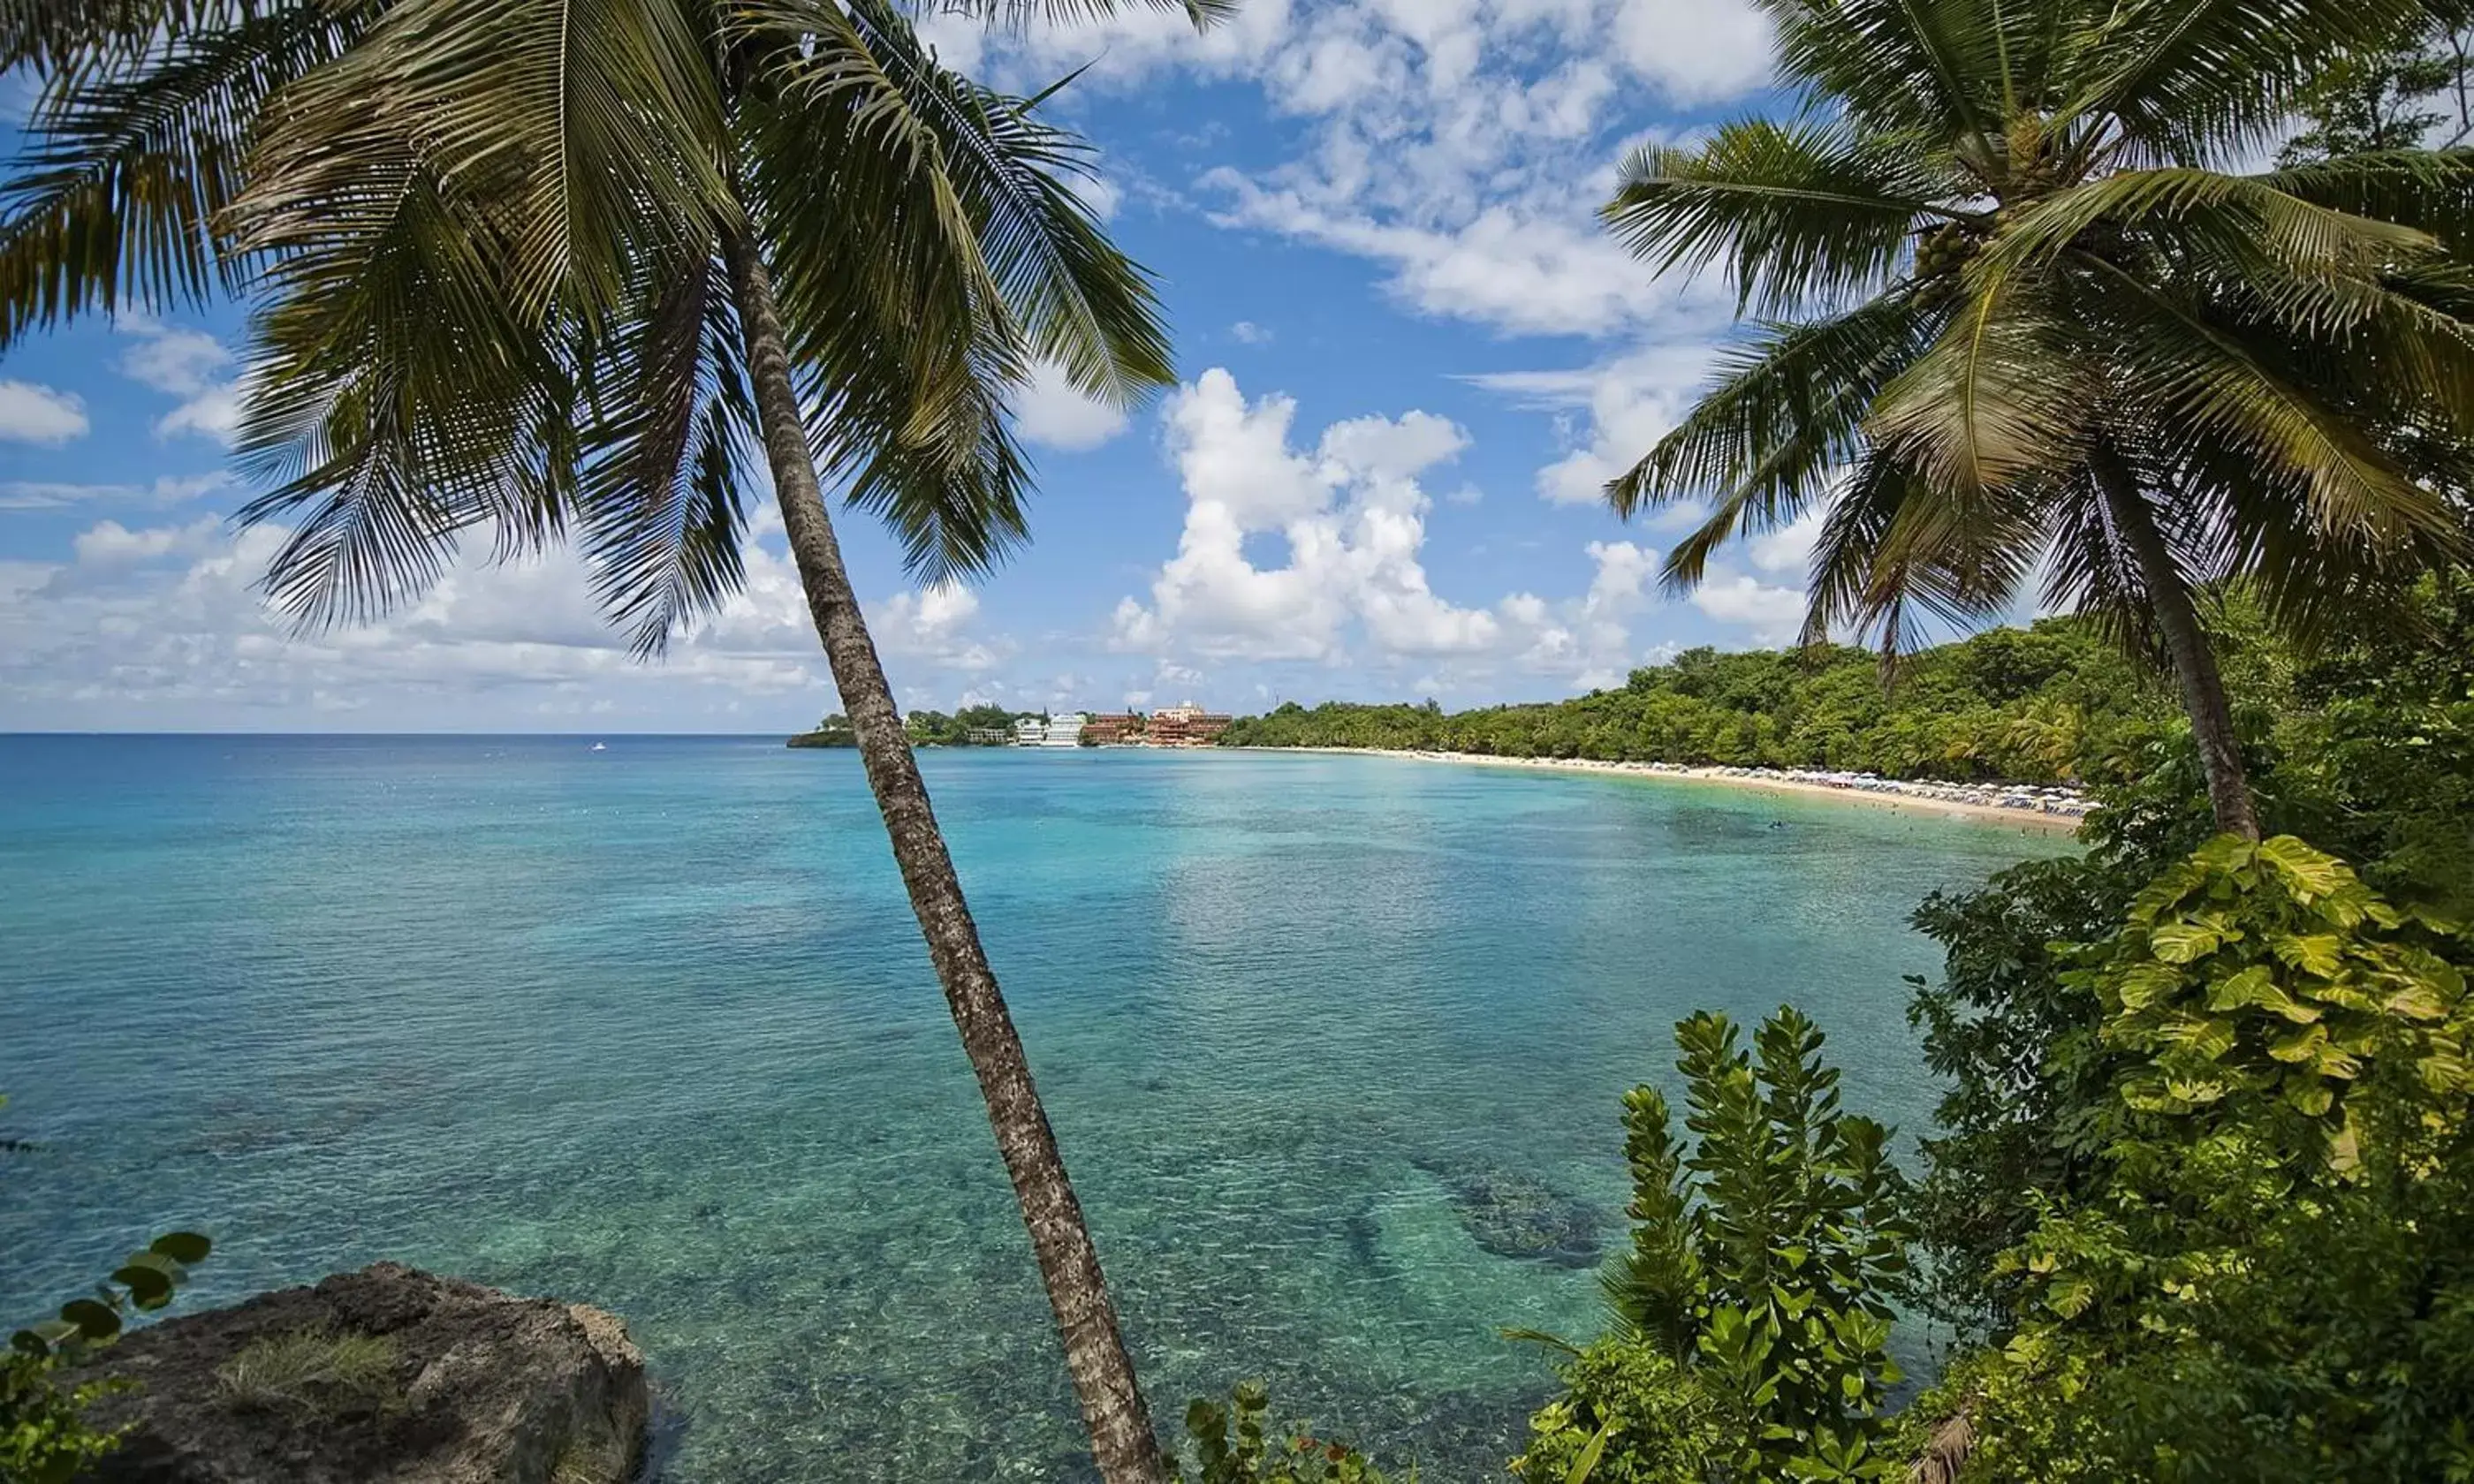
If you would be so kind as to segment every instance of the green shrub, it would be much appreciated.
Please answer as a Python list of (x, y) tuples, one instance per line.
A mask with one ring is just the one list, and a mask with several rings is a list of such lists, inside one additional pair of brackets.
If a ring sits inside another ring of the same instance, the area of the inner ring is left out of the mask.
[(1527, 1449), (1509, 1466), (1521, 1484), (1567, 1484), (1588, 1460), (1587, 1484), (1703, 1484), (1714, 1461), (1730, 1455), (1743, 1419), (1707, 1391), (1693, 1374), (1657, 1347), (1631, 1336), (1608, 1336), (1574, 1353), (1559, 1370), (1566, 1392), (1532, 1417)]
[(2034, 1194), (2039, 1219), (2000, 1263), (2023, 1294), (2015, 1333), (1966, 1372), (1986, 1446), (1971, 1475), (1989, 1479), (2336, 1480), (2474, 1479), (2474, 1014), (2460, 963), (2474, 955), (2453, 922), (2384, 901), (2341, 863), (2285, 836), (2255, 845), (2228, 837), (2211, 843), (2141, 894), (2122, 933), (2074, 954), (2068, 977), (2101, 1005), (2103, 1042), (2122, 1058), (2102, 1117), (2101, 1177), (2080, 1200)]
[(18, 1484), (62, 1484), (119, 1446), (120, 1432), (93, 1429), (85, 1419), (85, 1408), (117, 1388), (109, 1383), (90, 1383), (73, 1388), (62, 1385), (55, 1375), (66, 1362), (60, 1354), (13, 1352), (0, 1357), (0, 1478)]
[(1416, 1471), (1395, 1482), (1346, 1444), (1316, 1438), (1303, 1423), (1293, 1424), (1282, 1436), (1274, 1437), (1267, 1425), (1270, 1397), (1262, 1383), (1248, 1380), (1234, 1387), (1228, 1407), (1205, 1398), (1192, 1401), (1184, 1419), (1194, 1472), (1188, 1474), (1177, 1457), (1170, 1459), (1170, 1484), (1416, 1484)]
[[(1880, 1479), (1903, 1466), (1881, 1448), (1885, 1394), (1902, 1376), (1886, 1349), (1893, 1316), (1886, 1297), (1906, 1270), (1905, 1185), (1887, 1154), (1888, 1129), (1839, 1110), (1836, 1070), (1822, 1064), (1823, 1033), (1792, 1007), (1783, 1007), (1761, 1025), (1748, 1053), (1726, 1017), (1699, 1013), (1675, 1029), (1697, 1147), (1688, 1157), (1674, 1134), (1666, 1099), (1645, 1085), (1625, 1097), (1626, 1153), (1634, 1183), (1632, 1250), (1605, 1281), (1618, 1331), (1566, 1366), (1567, 1394), (1536, 1416), (1530, 1451), (1513, 1466), (1525, 1481), (1545, 1478), (1565, 1459), (1568, 1478)], [(1669, 1416), (1634, 1415), (1656, 1402), (1678, 1408)]]

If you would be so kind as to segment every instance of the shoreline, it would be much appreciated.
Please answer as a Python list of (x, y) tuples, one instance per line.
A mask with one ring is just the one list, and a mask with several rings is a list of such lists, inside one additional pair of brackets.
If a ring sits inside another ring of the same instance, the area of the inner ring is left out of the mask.
[(1704, 784), (1802, 796), (1923, 817), (2009, 824), (2057, 834), (2074, 833), (2093, 804), (2066, 790), (2036, 790), (2039, 804), (2032, 806), (1952, 795), (1996, 793), (1980, 786), (1871, 778), (1860, 783), (1825, 781), (1822, 775), (1760, 770), (1587, 759), (1532, 758), (1394, 749), (1337, 747), (1242, 747), (1229, 751), (1376, 756), (1421, 762), (1519, 769), (1605, 777), (1625, 777)]

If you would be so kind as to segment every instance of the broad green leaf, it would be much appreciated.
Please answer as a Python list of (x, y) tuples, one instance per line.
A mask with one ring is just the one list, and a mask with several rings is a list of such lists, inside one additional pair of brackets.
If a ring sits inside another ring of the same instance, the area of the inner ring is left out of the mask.
[(193, 1265), (206, 1259), (211, 1252), (212, 1242), (205, 1235), (191, 1232), (176, 1232), (157, 1237), (150, 1245), (150, 1250), (185, 1265)]
[(2257, 858), (2272, 867), (2309, 899), (2332, 896), (2353, 880), (2353, 874), (2339, 859), (2315, 850), (2294, 836), (2280, 835), (2262, 842), (2256, 848)]
[(1580, 1452), (1565, 1479), (1565, 1484), (1587, 1484), (1603, 1456), (1611, 1437), (1615, 1419), (1611, 1416), (1604, 1421)]
[(2169, 964), (2187, 964), (2215, 951), (2222, 942), (2220, 935), (2211, 928), (2188, 922), (2160, 924), (2150, 931), (2150, 947), (2156, 957)]

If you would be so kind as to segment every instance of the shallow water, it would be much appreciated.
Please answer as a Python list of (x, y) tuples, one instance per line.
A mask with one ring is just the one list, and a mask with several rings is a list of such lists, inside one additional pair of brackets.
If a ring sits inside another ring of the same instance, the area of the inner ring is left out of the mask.
[[(220, 1244), (184, 1304), (213, 1303), (386, 1257), (615, 1309), (648, 1350), (668, 1408), (667, 1478), (687, 1484), (784, 1480), (1083, 1479), (1089, 1471), (1026, 1241), (853, 754), (719, 739), (298, 738), (0, 738), (0, 1120), (46, 1149), (0, 1168), (0, 1320), (35, 1318), (155, 1230), (196, 1225)], [(1701, 1005), (1751, 1018), (1791, 999), (1823, 1022), (1854, 1106), (1918, 1129), (1929, 1106), (1899, 980), (1936, 962), (1904, 919), (1922, 895), (2064, 847), (2001, 826), (1926, 822), (1828, 802), (1664, 783), (1317, 755), (933, 752), (922, 762), (1089, 1215), (1160, 1422), (1242, 1376), (1269, 1378), (1280, 1406), (1423, 1463), (1430, 1482), (1494, 1478), (1549, 1379), (1541, 1356), (1498, 1335), (1516, 1326), (1585, 1336), (1600, 1323), (1591, 1273), (1480, 1247), (1452, 1191), (1523, 1173), (1595, 1211), (1610, 1248), (1621, 1239), (1618, 1095), (1644, 1078), (1672, 1085), (1671, 1022)]]

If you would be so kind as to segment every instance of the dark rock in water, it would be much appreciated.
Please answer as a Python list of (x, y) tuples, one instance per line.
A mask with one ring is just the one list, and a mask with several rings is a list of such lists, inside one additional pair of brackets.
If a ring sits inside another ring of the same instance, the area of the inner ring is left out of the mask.
[(1352, 1261), (1361, 1269), (1372, 1270), (1382, 1267), (1379, 1224), (1370, 1209), (1351, 1212), (1345, 1220), (1344, 1231)]
[(649, 1401), (642, 1355), (617, 1318), (590, 1307), (516, 1296), (385, 1262), (309, 1286), (266, 1294), (234, 1307), (178, 1318), (128, 1334), (78, 1376), (127, 1377), (137, 1389), (109, 1397), (89, 1414), (104, 1425), (134, 1424), (126, 1442), (89, 1475), (98, 1480), (179, 1484), (611, 1484), (634, 1477), (643, 1450)]
[(1462, 1222), (1482, 1249), (1502, 1257), (1539, 1260), (1575, 1269), (1596, 1265), (1603, 1250), (1598, 1233), (1603, 1220), (1596, 1208), (1525, 1173), (1488, 1166), (1448, 1166), (1420, 1161), (1419, 1164), (1443, 1181)]

